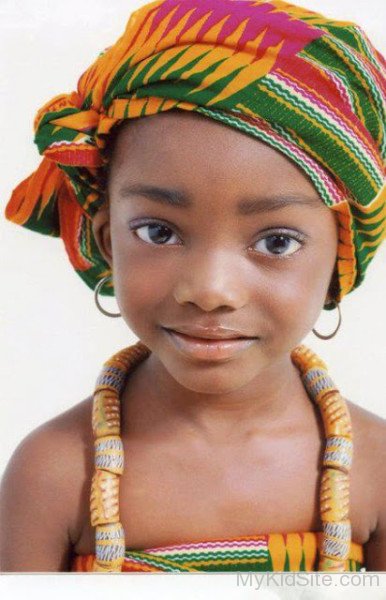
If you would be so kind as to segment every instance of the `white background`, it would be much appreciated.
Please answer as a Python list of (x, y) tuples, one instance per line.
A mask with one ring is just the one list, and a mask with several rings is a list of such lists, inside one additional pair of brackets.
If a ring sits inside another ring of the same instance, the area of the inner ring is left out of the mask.
[[(41, 235), (6, 221), (3, 216), (5, 205), (17, 184), (37, 168), (41, 159), (33, 142), (32, 122), (38, 108), (58, 93), (74, 91), (79, 77), (105, 47), (112, 44), (123, 31), (130, 13), (145, 2), (122, 0), (0, 0), (0, 29), (1, 93), (0, 97), (1, 165), (0, 191), (2, 215), (1, 226), (1, 380), (2, 384), (0, 474), (17, 444), (35, 427), (84, 399), (91, 393), (103, 362), (118, 350), (137, 341), (122, 319), (110, 319), (100, 314), (94, 304), (93, 293), (74, 272), (68, 260), (61, 239)], [(304, 341), (328, 363), (332, 375), (344, 395), (365, 408), (386, 418), (385, 363), (386, 248), (382, 247), (370, 267), (365, 283), (342, 302), (343, 324), (338, 336), (329, 342), (319, 341), (312, 334)], [(358, 21), (379, 49), (386, 55), (384, 35), (386, 10), (383, 0), (304, 1), (303, 5), (336, 18)], [(331, 331), (335, 326), (337, 314), (324, 311), (317, 324), (318, 331)], [(111, 310), (116, 311), (115, 299), (102, 298), (103, 304)]]

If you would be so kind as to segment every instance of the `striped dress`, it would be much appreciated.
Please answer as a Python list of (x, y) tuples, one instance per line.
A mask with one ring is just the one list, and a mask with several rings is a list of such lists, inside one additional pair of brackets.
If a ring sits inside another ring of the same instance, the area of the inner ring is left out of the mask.
[[(122, 572), (208, 572), (247, 571), (316, 571), (317, 560), (322, 536), (321, 532), (277, 533), (225, 538), (156, 547), (140, 550), (126, 549), (124, 562), (122, 568)], [(350, 553), (346, 565), (346, 571), (357, 571), (364, 570), (363, 545), (351, 541)], [(74, 554), (71, 565), (71, 571), (84, 572), (93, 570), (94, 554), (78, 555)]]

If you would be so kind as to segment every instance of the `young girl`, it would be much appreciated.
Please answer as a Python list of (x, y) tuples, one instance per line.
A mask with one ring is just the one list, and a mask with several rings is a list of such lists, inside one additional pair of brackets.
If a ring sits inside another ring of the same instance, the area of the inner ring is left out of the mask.
[(82, 75), (76, 91), (56, 97), (42, 107), (35, 118), (35, 139), (43, 159), (38, 169), (15, 189), (6, 209), (6, 218), (34, 230), (63, 238), (72, 266), (94, 292), (97, 306), (107, 314), (99, 296), (115, 293), (122, 318), (139, 342), (118, 352), (104, 365), (92, 396), (33, 432), (16, 450), (3, 477), (1, 492), (1, 570), (6, 571), (307, 571), (386, 570), (386, 522), (385, 421), (341, 397), (322, 360), (300, 343), (313, 328), (323, 307), (336, 310), (339, 330), (341, 299), (361, 283), (368, 265), (385, 235), (385, 61), (356, 24), (337, 22), (283, 1), (215, 0), (156, 0), (132, 14), (123, 36)]

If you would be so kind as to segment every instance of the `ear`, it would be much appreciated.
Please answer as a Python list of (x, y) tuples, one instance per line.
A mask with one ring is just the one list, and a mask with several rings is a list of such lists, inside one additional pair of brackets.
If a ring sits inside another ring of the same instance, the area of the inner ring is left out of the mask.
[(339, 296), (339, 281), (337, 263), (335, 263), (334, 269), (331, 278), (327, 293), (326, 295), (325, 304), (329, 304), (335, 301)]
[(110, 211), (108, 203), (105, 203), (94, 216), (92, 220), (92, 228), (94, 237), (99, 250), (103, 257), (112, 269), (112, 249), (111, 244), (110, 221)]
[(332, 303), (334, 300), (334, 296), (331, 290), (331, 288), (329, 288), (328, 292), (327, 292), (324, 304), (326, 305)]

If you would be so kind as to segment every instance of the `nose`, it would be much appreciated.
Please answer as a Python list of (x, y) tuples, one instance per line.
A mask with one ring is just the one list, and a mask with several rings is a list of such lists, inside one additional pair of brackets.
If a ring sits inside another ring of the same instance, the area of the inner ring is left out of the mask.
[(239, 262), (228, 252), (209, 252), (197, 254), (185, 261), (181, 268), (176, 274), (174, 290), (174, 298), (180, 304), (191, 303), (196, 305), (204, 311), (212, 311), (220, 307), (239, 309), (247, 304), (249, 295), (247, 281)]

